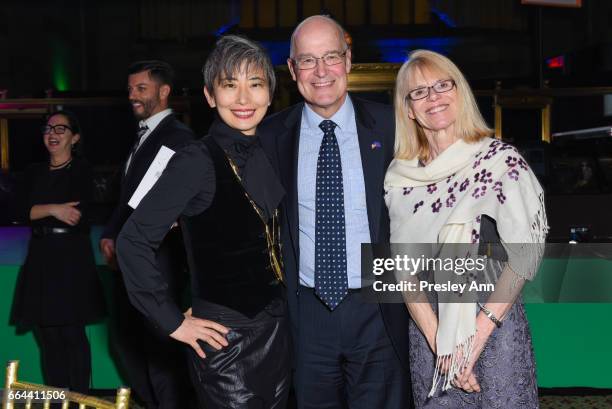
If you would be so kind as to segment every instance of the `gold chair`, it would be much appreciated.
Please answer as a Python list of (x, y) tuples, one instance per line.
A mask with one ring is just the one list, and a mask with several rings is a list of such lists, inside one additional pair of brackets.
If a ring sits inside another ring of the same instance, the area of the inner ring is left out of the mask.
[[(2, 402), (2, 409), (15, 409), (20, 408), (31, 409), (33, 408), (35, 397), (37, 402), (46, 397), (41, 404), (43, 409), (49, 409), (51, 404), (51, 400), (62, 400), (62, 409), (68, 409), (70, 403), (75, 403), (79, 404), (79, 409), (93, 408), (96, 409), (129, 409), (130, 388), (118, 388), (115, 403), (98, 398), (43, 385), (40, 385), (18, 380), (18, 373), (19, 361), (9, 361), (7, 367), (4, 394)], [(30, 390), (32, 393), (29, 398), (25, 398)]]

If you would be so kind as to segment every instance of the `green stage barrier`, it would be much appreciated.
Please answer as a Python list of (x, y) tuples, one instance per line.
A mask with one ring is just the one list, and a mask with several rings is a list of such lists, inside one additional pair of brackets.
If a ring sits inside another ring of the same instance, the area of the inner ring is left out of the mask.
[[(9, 325), (10, 314), (14, 290), (19, 270), (27, 252), (27, 246), (30, 235), (29, 228), (25, 227), (0, 227), (0, 358), (0, 362), (5, 363), (10, 360), (20, 360), (19, 377), (30, 382), (43, 383), (38, 346), (31, 331), (17, 335), (15, 327)], [(94, 325), (87, 326), (86, 331), (91, 345), (92, 365), (92, 387), (98, 389), (114, 389), (127, 383), (121, 378), (110, 352), (108, 337), (108, 319)], [(99, 225), (92, 229), (91, 239), (101, 280), (104, 287), (108, 306), (112, 306), (111, 293), (113, 272), (103, 266), (103, 260), (97, 245), (102, 229)]]
[(612, 311), (612, 304), (577, 304), (526, 304), (526, 310), (531, 330), (536, 359), (538, 386), (546, 388), (569, 387), (612, 388), (612, 378), (609, 373), (609, 368), (612, 363), (612, 357), (606, 352), (612, 343), (612, 327), (609, 322)]
[[(20, 360), (19, 378), (33, 383), (43, 383), (38, 346), (31, 331), (17, 335), (15, 326), (9, 326), (9, 319), (12, 302), (12, 298), (20, 266), (0, 266), (0, 290), (2, 294), (0, 298), (0, 315), (3, 319), (0, 331), (1, 344), (0, 349), (0, 362), (5, 363), (10, 360)], [(104, 321), (94, 325), (90, 325), (86, 328), (91, 347), (92, 363), (92, 387), (98, 389), (114, 389), (126, 383), (121, 378), (110, 354), (108, 340), (107, 322)], [(100, 268), (100, 276), (106, 289), (110, 288), (110, 279), (113, 272)], [(107, 295), (111, 294), (107, 291)]]

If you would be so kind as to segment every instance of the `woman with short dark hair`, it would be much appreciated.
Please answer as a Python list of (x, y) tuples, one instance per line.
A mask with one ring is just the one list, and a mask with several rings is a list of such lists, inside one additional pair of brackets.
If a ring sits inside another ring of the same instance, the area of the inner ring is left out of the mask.
[(20, 273), (16, 287), (13, 309), (13, 321), (21, 328), (33, 328), (40, 347), (43, 375), (46, 384), (84, 393), (88, 393), (91, 371), (90, 347), (85, 331), (85, 325), (99, 320), (105, 315), (105, 306), (101, 284), (98, 277), (89, 235), (89, 227), (87, 210), (93, 194), (93, 180), (91, 167), (74, 152), (81, 138), (80, 126), (75, 115), (67, 111), (57, 111), (50, 115), (42, 130), (44, 143), (49, 153), (49, 162), (32, 165), (27, 170), (22, 188), (23, 214), (33, 229), (26, 259)]
[[(176, 153), (156, 184), (139, 205), (123, 228), (117, 244), (119, 260), (131, 302), (159, 328), (171, 337), (189, 345), (189, 363), (192, 380), (202, 408), (285, 408), (290, 382), (289, 338), (278, 237), (278, 206), (285, 193), (259, 143), (257, 128), (270, 104), (275, 84), (274, 72), (269, 57), (261, 46), (243, 37), (228, 35), (218, 40), (203, 69), (205, 98), (217, 114), (207, 136)], [(153, 251), (177, 218), (181, 225), (192, 278), (192, 308), (184, 315), (168, 298), (167, 284), (154, 262)]]

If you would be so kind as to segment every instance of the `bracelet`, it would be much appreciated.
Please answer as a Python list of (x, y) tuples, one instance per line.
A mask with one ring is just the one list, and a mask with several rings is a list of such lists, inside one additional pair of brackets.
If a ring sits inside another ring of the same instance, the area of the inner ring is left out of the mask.
[(503, 323), (488, 309), (482, 304), (479, 301), (477, 304), (481, 311), (495, 324), (497, 328), (501, 328)]

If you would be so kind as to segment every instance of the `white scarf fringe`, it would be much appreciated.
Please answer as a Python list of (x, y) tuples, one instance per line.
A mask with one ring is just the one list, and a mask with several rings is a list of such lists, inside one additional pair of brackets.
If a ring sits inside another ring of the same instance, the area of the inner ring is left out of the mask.
[[(442, 391), (445, 391), (451, 388), (451, 382), (456, 376), (460, 374), (463, 369), (466, 368), (470, 360), (472, 353), (475, 335), (471, 335), (467, 339), (460, 343), (455, 347), (455, 351), (451, 354), (437, 356), (432, 387), (427, 397), (432, 397), (435, 393), (438, 386), (442, 381)], [(446, 373), (442, 373), (442, 369), (446, 366), (448, 369)]]

